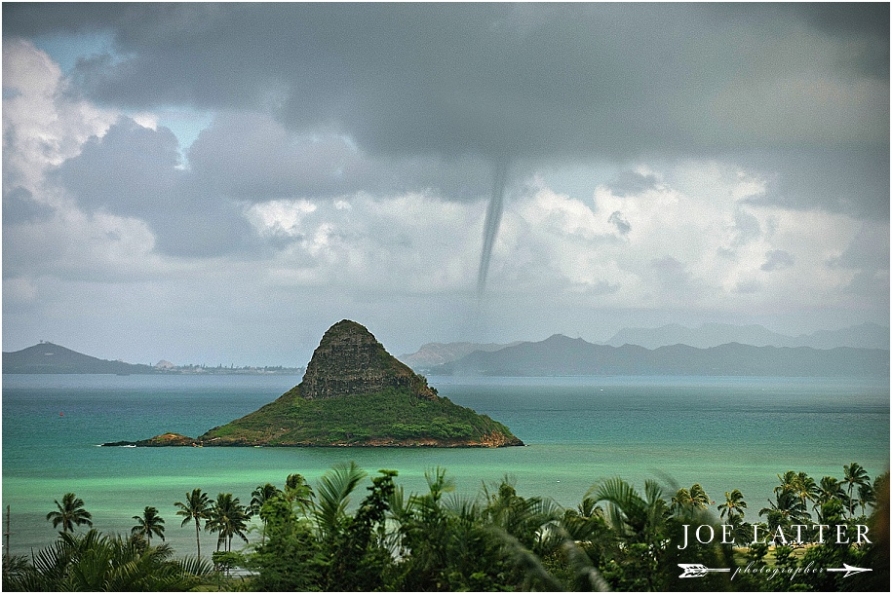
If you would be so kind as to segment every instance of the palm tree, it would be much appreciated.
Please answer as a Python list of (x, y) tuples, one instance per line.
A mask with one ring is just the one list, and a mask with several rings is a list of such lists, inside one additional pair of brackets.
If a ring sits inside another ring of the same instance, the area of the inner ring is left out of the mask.
[(788, 471), (781, 475), (777, 475), (781, 485), (775, 487), (774, 491), (776, 495), (783, 491), (791, 491), (795, 490), (794, 485), (797, 479), (797, 474), (793, 471)]
[(268, 500), (282, 493), (280, 489), (271, 483), (267, 483), (263, 485), (259, 485), (252, 493), (252, 498), (248, 508), (253, 516), (258, 514), (263, 504)]
[(800, 499), (804, 506), (807, 500), (814, 500), (817, 495), (818, 495), (819, 489), (814, 480), (804, 472), (800, 472), (796, 475), (792, 485), (793, 490)]
[(870, 478), (865, 469), (859, 464), (854, 462), (850, 465), (844, 465), (844, 477), (842, 482), (848, 485), (847, 493), (849, 499), (848, 504), (850, 517), (854, 515), (854, 510), (857, 499), (853, 498), (853, 491), (856, 486), (861, 487), (870, 485)]
[(833, 500), (839, 501), (841, 503), (847, 503), (847, 496), (839, 480), (830, 476), (824, 476), (821, 480), (817, 488), (817, 492), (813, 509), (817, 512), (825, 505), (829, 503)]
[(194, 520), (196, 535), (196, 542), (199, 562), (201, 557), (200, 538), (200, 521), (208, 518), (208, 513), (210, 504), (208, 496), (199, 489), (195, 489), (190, 493), (186, 493), (186, 502), (176, 502), (174, 505), (179, 509), (176, 514), (185, 517), (181, 523), (181, 527)]
[(516, 490), (509, 478), (505, 477), (499, 485), (498, 490), (492, 493), (484, 487), (483, 495), (486, 505), (482, 510), (482, 517), (492, 526), (497, 527), (516, 539), (525, 547), (539, 554), (555, 544), (555, 535), (558, 521), (563, 514), (552, 499), (537, 497), (524, 498), (517, 495)]
[(720, 516), (723, 520), (727, 516), (730, 523), (735, 524), (737, 520), (741, 520), (745, 514), (745, 510), (747, 505), (740, 490), (736, 489), (730, 492), (725, 492), (726, 502), (717, 506), (720, 512)]
[(859, 500), (862, 510), (862, 515), (866, 514), (866, 508), (868, 505), (872, 505), (876, 503), (876, 494), (872, 484), (869, 483), (864, 485), (860, 485), (858, 490)]
[(152, 506), (146, 506), (142, 516), (133, 516), (133, 519), (139, 523), (131, 528), (131, 534), (139, 535), (145, 538), (150, 546), (152, 536), (156, 535), (160, 537), (162, 541), (165, 540), (164, 535), (164, 519), (158, 515), (158, 509)]
[(817, 498), (816, 497), (818, 503), (824, 503), (834, 498), (838, 498), (841, 502), (847, 497), (843, 489), (842, 484), (839, 480), (834, 477), (828, 476), (824, 476), (818, 485)]
[(806, 500), (814, 500), (817, 495), (819, 490), (814, 480), (804, 472), (788, 471), (782, 475), (777, 475), (781, 483), (774, 489), (776, 496), (784, 491), (788, 491), (792, 492), (805, 504)]
[(671, 499), (671, 509), (675, 512), (677, 512), (688, 506), (693, 508), (693, 502), (689, 490), (686, 488), (680, 488)]
[(225, 551), (230, 551), (233, 536), (238, 536), (247, 543), (248, 540), (245, 533), (249, 516), (245, 507), (241, 504), (238, 498), (229, 493), (220, 493), (210, 508), (206, 527), (209, 531), (218, 533), (217, 550), (219, 551), (221, 545), (225, 545)]
[[(282, 495), (282, 491), (269, 482), (264, 485), (259, 485), (252, 493), (252, 498), (248, 508), (252, 515), (259, 515), (262, 507), (265, 502), (275, 497)], [(263, 529), (261, 539), (261, 544), (265, 543), (266, 523), (263, 521)]]
[(725, 502), (719, 505), (720, 517), (732, 527), (731, 533), (734, 542), (741, 542), (747, 538), (748, 524), (744, 522), (745, 510), (747, 509), (747, 505), (740, 490), (736, 489), (730, 492), (725, 492)]
[(595, 503), (605, 502), (609, 504), (607, 511), (607, 517), (615, 530), (622, 536), (636, 542), (654, 543), (664, 536), (665, 523), (668, 517), (669, 509), (662, 495), (662, 490), (656, 482), (649, 480), (645, 481), (645, 497), (642, 498), (632, 486), (620, 478), (612, 478), (604, 481), (592, 487), (586, 495), (591, 497)]
[(586, 497), (591, 496), (595, 503), (607, 502), (607, 517), (621, 545), (614, 553), (628, 555), (624, 562), (629, 564), (630, 570), (640, 576), (642, 583), (634, 585), (635, 589), (646, 589), (650, 591), (662, 589), (658, 570), (664, 559), (669, 533), (670, 510), (659, 485), (655, 481), (645, 480), (644, 498), (630, 484), (619, 478), (612, 478), (595, 485), (586, 493)]
[(592, 497), (586, 496), (577, 506), (575, 510), (566, 510), (562, 519), (562, 525), (567, 531), (574, 542), (581, 541), (590, 540), (594, 534), (602, 530), (606, 527), (606, 520), (602, 509), (596, 506), (596, 503)]
[(711, 501), (705, 491), (699, 483), (695, 483), (690, 490), (682, 488), (677, 491), (675, 496), (672, 497), (671, 502), (673, 511), (678, 512), (686, 508), (693, 512), (695, 510), (705, 510)]
[(92, 515), (84, 509), (84, 501), (76, 497), (74, 493), (66, 493), (62, 499), (61, 505), (58, 500), (54, 501), (57, 507), (57, 511), (52, 511), (46, 515), (47, 521), (52, 521), (54, 529), (61, 524), (63, 533), (67, 533), (74, 530), (74, 527), (82, 525), (92, 526)]
[(311, 508), (315, 495), (312, 488), (306, 481), (306, 480), (300, 473), (288, 475), (286, 479), (284, 494), (287, 500), (298, 505), (305, 515)]
[(778, 528), (786, 528), (795, 524), (805, 524), (806, 520), (810, 520), (810, 515), (807, 510), (806, 506), (793, 490), (782, 490), (776, 489), (776, 502), (769, 501), (769, 507), (764, 508), (759, 511), (760, 516), (767, 515), (768, 532), (776, 534)]

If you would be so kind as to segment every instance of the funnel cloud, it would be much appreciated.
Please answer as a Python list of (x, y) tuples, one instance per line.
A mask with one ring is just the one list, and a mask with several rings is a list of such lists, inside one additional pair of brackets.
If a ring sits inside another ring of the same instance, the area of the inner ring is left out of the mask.
[(494, 177), (492, 194), (489, 201), (484, 224), (483, 242), (477, 280), (477, 294), (480, 298), (485, 292), (488, 273), (494, 244), (497, 237), (504, 207), (504, 196), (508, 173), (509, 161), (506, 157), (497, 161), (494, 170)]

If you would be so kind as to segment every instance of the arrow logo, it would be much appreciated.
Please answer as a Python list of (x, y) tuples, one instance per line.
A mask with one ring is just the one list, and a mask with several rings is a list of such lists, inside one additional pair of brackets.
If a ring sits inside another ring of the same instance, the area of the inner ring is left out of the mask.
[(730, 568), (708, 568), (701, 564), (678, 564), (679, 567), (683, 569), (683, 573), (678, 578), (700, 578), (705, 577), (709, 572), (726, 573), (730, 572)]
[(845, 572), (845, 575), (843, 575), (843, 579), (847, 578), (854, 574), (871, 571), (873, 570), (869, 568), (863, 568), (851, 566), (844, 563), (842, 568), (828, 568), (824, 571), (831, 572)]
[[(721, 573), (727, 573), (731, 571), (730, 568), (709, 568), (701, 564), (677, 564), (684, 571), (678, 578), (701, 578), (712, 572)], [(826, 568), (825, 572), (844, 572), (843, 579), (859, 573), (868, 572), (873, 570), (870, 568), (862, 568), (848, 565), (844, 563), (842, 568)]]

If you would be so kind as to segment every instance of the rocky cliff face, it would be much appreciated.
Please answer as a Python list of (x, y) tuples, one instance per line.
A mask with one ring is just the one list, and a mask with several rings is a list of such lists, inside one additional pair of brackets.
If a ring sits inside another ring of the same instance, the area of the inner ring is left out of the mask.
[(310, 400), (333, 398), (357, 394), (372, 394), (388, 389), (409, 389), (418, 397), (431, 400), (436, 398), (436, 393), (428, 386), (425, 378), (417, 375), (407, 366), (391, 356), (364, 326), (349, 320), (343, 320), (334, 325), (325, 333), (306, 370), (300, 389), (301, 397)]

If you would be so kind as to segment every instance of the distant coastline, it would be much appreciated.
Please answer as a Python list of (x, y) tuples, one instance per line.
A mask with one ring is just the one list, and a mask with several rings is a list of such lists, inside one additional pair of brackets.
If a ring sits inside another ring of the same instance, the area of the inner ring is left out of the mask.
[(3, 374), (90, 374), (125, 375), (303, 375), (305, 367), (266, 366), (225, 366), (187, 365), (179, 366), (163, 360), (156, 365), (134, 364), (118, 361), (105, 360), (83, 354), (49, 342), (41, 343), (16, 352), (4, 352), (2, 356)]
[[(616, 347), (555, 335), (543, 341), (514, 343), (492, 351), (476, 350), (443, 364), (435, 365), (414, 364), (413, 371), (434, 376), (465, 375), (494, 376), (644, 376), (679, 375), (702, 376), (829, 377), (889, 377), (889, 349), (840, 347), (826, 350), (807, 347), (787, 347), (759, 346), (731, 343), (705, 349), (680, 344), (652, 349), (628, 344)], [(150, 365), (103, 360), (50, 343), (45, 342), (22, 350), (3, 354), (3, 374), (99, 374), (122, 375), (303, 375), (306, 367), (195, 365), (178, 366), (165, 361)]]

